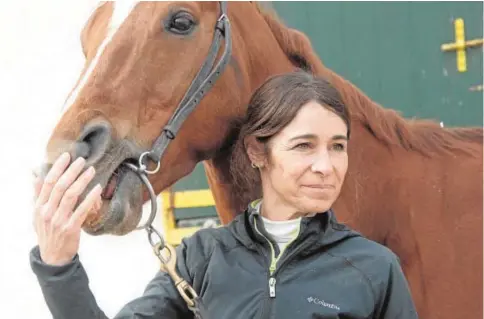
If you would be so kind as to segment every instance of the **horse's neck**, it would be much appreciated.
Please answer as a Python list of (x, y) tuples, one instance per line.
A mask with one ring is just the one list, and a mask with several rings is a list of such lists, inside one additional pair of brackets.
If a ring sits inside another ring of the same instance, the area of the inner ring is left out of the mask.
[(244, 210), (244, 206), (247, 206), (248, 203), (244, 203), (239, 199), (244, 196), (239, 196), (234, 191), (233, 180), (230, 171), (230, 152), (227, 150), (222, 152), (217, 153), (215, 157), (204, 161), (204, 166), (208, 183), (212, 193), (219, 218), (223, 224), (226, 224), (233, 219)]
[[(250, 89), (246, 96), (240, 99), (241, 103), (247, 103), (253, 90), (259, 86), (270, 76), (293, 70), (295, 67), (290, 59), (291, 55), (296, 55), (303, 59), (311, 68), (312, 72), (329, 78), (335, 87), (340, 90), (352, 85), (340, 76), (323, 66), (317, 55), (311, 47), (309, 40), (297, 31), (288, 29), (284, 27), (276, 21), (266, 16), (264, 23), (271, 29), (267, 32), (259, 31), (257, 41), (247, 42), (244, 52), (251, 52), (246, 54), (240, 52), (237, 58), (247, 63), (241, 63), (245, 68)], [(371, 163), (391, 163), (391, 159), (385, 159), (381, 156), (387, 151), (361, 124), (353, 134), (355, 142), (350, 155), (352, 166), (349, 173), (347, 186), (342, 194), (342, 198), (337, 204), (343, 221), (347, 220), (351, 223), (358, 216), (358, 212), (367, 216), (359, 216), (357, 225), (363, 225), (362, 232), (369, 234), (373, 239), (381, 241), (390, 230), (390, 227), (382, 227), (381, 222), (384, 217), (384, 207), (378, 207), (378, 203), (370, 202), (366, 198), (377, 199), (379, 195), (377, 175), (382, 166), (371, 167)], [(235, 194), (233, 190), (233, 181), (230, 174), (230, 148), (226, 148), (204, 163), (208, 179), (215, 201), (219, 216), (224, 223), (230, 221), (246, 207), (248, 203), (242, 202), (240, 194)], [(251, 33), (251, 27), (242, 22), (236, 24), (242, 34)], [(349, 106), (360, 101), (345, 101)], [(258, 194), (250, 194), (252, 198), (257, 198)], [(387, 169), (385, 175), (392, 171)], [(369, 143), (374, 146), (368, 148)], [(357, 145), (365, 145), (363, 148)], [(369, 161), (370, 165), (364, 162)]]
[(334, 206), (335, 213), (339, 221), (346, 224), (375, 241), (382, 242), (391, 228), (388, 214), (385, 214), (385, 207), (381, 207), (386, 192), (392, 193), (389, 189), (390, 185), (383, 189), (381, 185), (387, 181), (389, 176), (383, 178), (382, 174), (389, 174), (393, 171), (391, 157), (392, 156), (386, 148), (374, 138), (374, 136), (359, 122), (353, 122), (351, 137), (348, 150), (349, 166), (342, 190), (340, 195)]

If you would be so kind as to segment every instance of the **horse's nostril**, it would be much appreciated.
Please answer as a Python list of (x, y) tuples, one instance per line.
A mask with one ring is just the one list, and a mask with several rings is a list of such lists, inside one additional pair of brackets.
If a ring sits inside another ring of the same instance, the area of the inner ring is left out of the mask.
[(74, 152), (73, 157), (74, 158), (82, 157), (86, 159), (88, 165), (92, 165), (100, 160), (100, 159), (105, 153), (109, 146), (111, 142), (111, 126), (107, 122), (101, 121), (96, 121), (96, 123), (86, 125), (84, 130), (75, 144), (73, 151)]
[(75, 158), (80, 157), (82, 157), (86, 159), (89, 158), (89, 157), (91, 153), (89, 145), (87, 142), (77, 142), (74, 147)]

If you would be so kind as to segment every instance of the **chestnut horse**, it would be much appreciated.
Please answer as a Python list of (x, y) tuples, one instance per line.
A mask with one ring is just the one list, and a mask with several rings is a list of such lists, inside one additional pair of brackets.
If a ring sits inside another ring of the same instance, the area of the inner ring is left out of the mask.
[[(243, 118), (251, 93), (270, 76), (300, 68), (328, 78), (341, 93), (352, 114), (352, 138), (349, 148), (349, 169), (344, 188), (334, 207), (338, 218), (371, 239), (387, 246), (399, 256), (421, 318), (434, 319), (482, 318), (482, 203), (483, 189), (482, 170), (483, 128), (443, 128), (430, 121), (404, 119), (395, 111), (383, 108), (369, 98), (356, 87), (323, 65), (305, 35), (282, 24), (274, 15), (249, 2), (233, 2), (228, 5), (228, 15), (231, 25), (232, 52), (227, 66), (215, 84), (190, 114), (162, 157), (160, 171), (149, 177), (157, 194), (191, 172), (197, 163), (203, 161), (219, 215), (223, 223), (227, 223), (248, 204), (241, 198), (255, 198), (260, 194), (236, 194), (229, 171), (229, 160), (238, 122)], [(142, 205), (149, 197), (136, 174), (121, 167), (122, 162), (132, 162), (153, 145), (209, 53), (221, 4), (208, 2), (122, 2), (102, 3), (93, 13), (82, 31), (81, 39), (86, 61), (85, 68), (66, 102), (65, 109), (47, 145), (46, 168), (64, 151), (69, 151), (74, 157), (83, 156), (98, 171), (92, 186), (99, 182), (104, 186), (102, 210), (99, 215), (85, 224), (84, 230), (91, 234), (125, 234), (135, 229), (141, 217)]]

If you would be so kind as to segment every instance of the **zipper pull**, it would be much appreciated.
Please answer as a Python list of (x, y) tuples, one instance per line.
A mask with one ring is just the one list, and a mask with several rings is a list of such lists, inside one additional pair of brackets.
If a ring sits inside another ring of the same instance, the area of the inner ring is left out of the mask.
[(276, 294), (275, 290), (276, 280), (274, 277), (270, 277), (272, 278), (269, 278), (269, 294), (271, 298), (275, 298), (275, 292)]

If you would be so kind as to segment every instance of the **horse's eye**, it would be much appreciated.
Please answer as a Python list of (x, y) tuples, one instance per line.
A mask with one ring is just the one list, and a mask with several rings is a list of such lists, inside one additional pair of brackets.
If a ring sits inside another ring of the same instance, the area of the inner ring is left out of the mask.
[(170, 31), (176, 34), (186, 34), (190, 33), (195, 25), (195, 22), (193, 16), (187, 12), (179, 12), (172, 17), (168, 27), (169, 31)]

